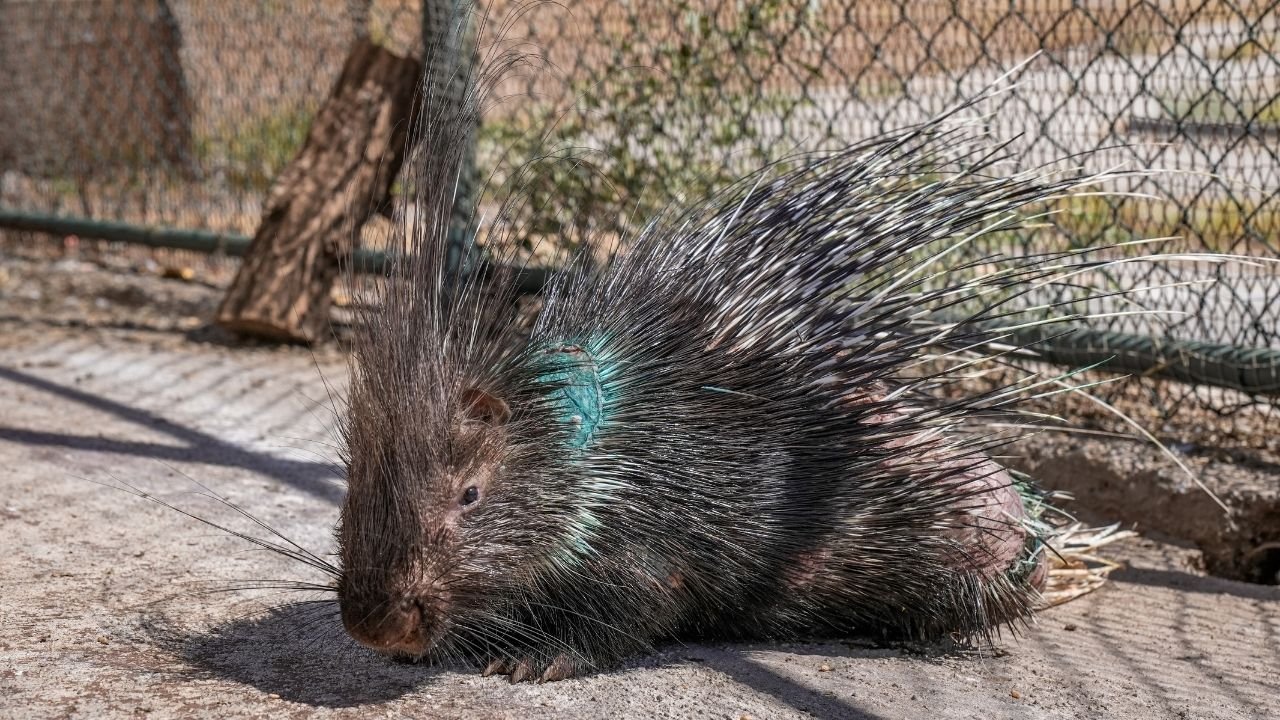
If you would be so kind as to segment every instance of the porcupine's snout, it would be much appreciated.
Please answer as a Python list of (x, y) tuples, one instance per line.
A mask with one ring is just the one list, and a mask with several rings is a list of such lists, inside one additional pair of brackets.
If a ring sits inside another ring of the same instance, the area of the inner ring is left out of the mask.
[(382, 653), (393, 655), (420, 657), (427, 652), (437, 639), (443, 624), (443, 608), (437, 603), (409, 592), (371, 591), (363, 588), (360, 592), (343, 592), (339, 600), (344, 628), (361, 645)]
[(349, 634), (361, 644), (372, 649), (385, 652), (402, 652), (410, 654), (420, 654), (423, 649), (421, 628), (422, 618), (421, 608), (412, 600), (402, 599), (397, 601), (385, 601), (371, 608), (363, 604), (344, 604), (342, 608), (343, 624)]

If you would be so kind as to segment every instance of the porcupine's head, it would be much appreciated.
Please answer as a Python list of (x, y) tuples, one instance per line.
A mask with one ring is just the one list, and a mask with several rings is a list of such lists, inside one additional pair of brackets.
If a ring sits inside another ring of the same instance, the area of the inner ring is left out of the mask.
[[(486, 578), (501, 572), (486, 551), (504, 543), (491, 529), (510, 522), (509, 487), (502, 481), (508, 454), (507, 424), (511, 414), (509, 404), (467, 379), (465, 354), (445, 350), (451, 333), (426, 329), (410, 307), (402, 317), (403, 327), (385, 317), (367, 317), (353, 356), (352, 376), (342, 434), (348, 486), (337, 531), (340, 562), (339, 598), (344, 626), (356, 641), (377, 651), (420, 658), (450, 632), (455, 606), (481, 598), (493, 591)], [(400, 309), (392, 287), (377, 313)]]
[[(555, 512), (569, 490), (546, 447), (544, 421), (551, 422), (538, 370), (522, 371), (513, 354), (515, 272), (473, 273), (449, 257), (471, 219), (459, 216), (454, 192), (467, 171), (466, 150), (483, 102), (484, 88), (525, 59), (516, 52), (491, 54), (481, 63), (475, 53), (444, 53), (446, 61), (431, 63), (412, 133), (415, 151), (406, 160), (412, 193), (387, 249), (389, 272), (374, 289), (360, 293), (351, 358), (351, 374), (341, 431), (348, 486), (336, 532), (341, 573), (337, 588), (343, 624), (357, 642), (387, 654), (416, 658), (477, 654), (489, 638), (501, 634), (535, 640), (532, 629), (506, 628), (501, 606), (526, 600), (530, 573), (546, 550), (546, 538), (557, 536)], [(463, 12), (453, 37), (476, 31)], [(486, 226), (501, 226), (503, 213)]]
[[(510, 437), (511, 412), (507, 403), (486, 390), (438, 374), (429, 359), (391, 349), (389, 355), (363, 358), (362, 376), (351, 389), (347, 421), (348, 489), (338, 531), (342, 575), (338, 590), (343, 622), (349, 633), (363, 645), (390, 654), (421, 657), (436, 647), (461, 624), (482, 622), (488, 606), (513, 592), (507, 585), (523, 562), (532, 538), (521, 537), (539, 524), (530, 509), (538, 506), (537, 489), (509, 471), (515, 458)], [(388, 372), (386, 365), (396, 365), (399, 372)]]
[(539, 577), (554, 575), (554, 563), (575, 520), (577, 473), (569, 458), (596, 421), (580, 408), (590, 404), (582, 376), (593, 368), (582, 348), (563, 346), (498, 358), (463, 340), (464, 328), (451, 322), (443, 344), (472, 345), (454, 352), (407, 336), (357, 360), (346, 422), (348, 489), (338, 530), (342, 574), (338, 591), (344, 627), (362, 645), (388, 654), (412, 657), (474, 656), (487, 639), (539, 647), (539, 630), (533, 626), (514, 628), (510, 608), (537, 601)]

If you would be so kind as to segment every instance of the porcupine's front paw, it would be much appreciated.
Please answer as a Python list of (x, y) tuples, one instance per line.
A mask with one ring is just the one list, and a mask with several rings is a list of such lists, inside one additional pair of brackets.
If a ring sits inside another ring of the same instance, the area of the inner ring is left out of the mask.
[(560, 653), (550, 663), (544, 664), (527, 657), (520, 660), (501, 658), (491, 661), (481, 673), (485, 677), (496, 674), (507, 675), (513, 684), (529, 680), (540, 682), (548, 682), (572, 678), (577, 672), (576, 664), (566, 655)]

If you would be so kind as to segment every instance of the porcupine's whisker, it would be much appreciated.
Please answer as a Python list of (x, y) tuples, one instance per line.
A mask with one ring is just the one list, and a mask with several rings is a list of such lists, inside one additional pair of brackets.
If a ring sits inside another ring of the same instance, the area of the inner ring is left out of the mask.
[(222, 532), (250, 543), (259, 548), (319, 570), (331, 576), (338, 576), (339, 569), (293, 542), (261, 520), (234, 504), (208, 491), (190, 493), (196, 496), (212, 499), (232, 509), (283, 540), (289, 545), (282, 545), (238, 531), (176, 506), (119, 478), (112, 476), (112, 480), (117, 484), (105, 483), (87, 478), (82, 479), (105, 487), (124, 492), (154, 503)]
[[(195, 493), (214, 500), (223, 506), (229, 508), (285, 543), (301, 557), (309, 558), (313, 566), (333, 574), (337, 571), (335, 567), (312, 552), (294, 541), (277, 530), (272, 526), (238, 505), (217, 494), (209, 487), (182, 470), (167, 463), (163, 463), (172, 471), (180, 475), (201, 489), (204, 493)], [(200, 518), (194, 518), (203, 522), (207, 522)]]
[(307, 592), (316, 592), (337, 593), (337, 588), (331, 585), (312, 583), (303, 581), (277, 580), (246, 580), (244, 581), (234, 581), (226, 586), (210, 590), (211, 593), (222, 592), (234, 592), (244, 590), (273, 590)]

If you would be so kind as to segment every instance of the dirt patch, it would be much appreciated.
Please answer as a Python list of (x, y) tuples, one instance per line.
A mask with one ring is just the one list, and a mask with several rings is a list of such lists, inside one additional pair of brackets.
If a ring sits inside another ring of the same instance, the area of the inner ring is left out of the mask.
[[(0, 346), (17, 343), (49, 326), (99, 331), (110, 329), (150, 331), (154, 341), (171, 345), (186, 342), (243, 348), (275, 348), (276, 344), (226, 333), (211, 322), (239, 263), (233, 259), (196, 253), (66, 238), (57, 241), (7, 237), (0, 233), (0, 320), (13, 325), (9, 335), (0, 338)], [(341, 353), (349, 337), (350, 312), (339, 306), (332, 312), (330, 336), (314, 349), (319, 354)], [(343, 289), (335, 288), (335, 295), (346, 295)]]
[[(1043, 488), (1066, 492), (1077, 500), (1069, 505), (1087, 520), (1125, 523), (1141, 531), (1195, 544), (1203, 553), (1200, 561), (1207, 572), (1229, 578), (1274, 585), (1280, 584), (1280, 466), (1259, 463), (1244, 465), (1178, 453), (1181, 459), (1191, 467), (1200, 487), (1155, 446), (1139, 441), (1128, 443), (1046, 434), (1017, 444), (1011, 464), (1033, 476)], [(1210, 492), (1227, 507), (1220, 507)]]

